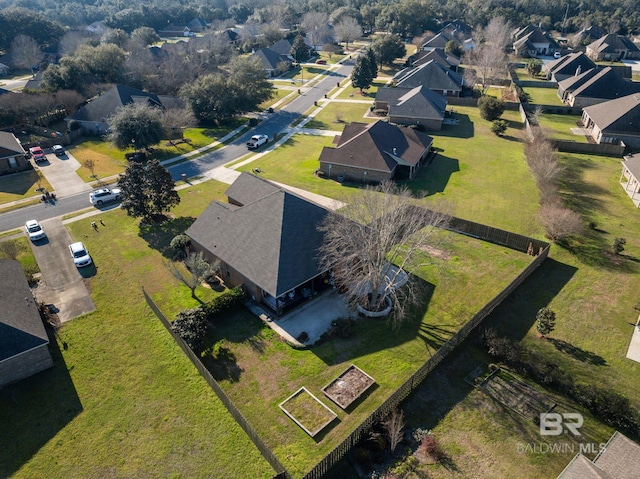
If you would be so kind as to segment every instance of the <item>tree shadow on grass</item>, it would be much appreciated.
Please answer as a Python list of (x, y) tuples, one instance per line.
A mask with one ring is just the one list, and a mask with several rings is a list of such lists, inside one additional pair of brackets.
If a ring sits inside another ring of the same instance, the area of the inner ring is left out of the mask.
[(427, 166), (422, 168), (414, 179), (405, 184), (411, 190), (414, 195), (421, 195), (428, 196), (444, 192), (447, 185), (450, 179), (453, 174), (460, 171), (458, 159), (446, 156), (441, 153), (437, 153)]
[[(69, 372), (73, 367), (69, 368), (65, 361), (58, 342), (53, 333), (48, 331), (50, 352), (54, 363), (53, 367), (12, 385), (7, 386), (0, 390), (0, 424), (4, 425), (0, 430), (0, 477), (11, 477), (76, 417), (82, 412), (83, 408)], [(73, 349), (73, 341), (69, 344), (61, 343)]]
[(560, 339), (550, 338), (546, 339), (559, 351), (567, 354), (582, 362), (598, 366), (602, 366), (606, 365), (606, 360), (600, 356), (592, 352), (584, 350), (567, 342)]
[(572, 156), (560, 164), (564, 169), (561, 175), (559, 183), (560, 190), (563, 192), (562, 197), (564, 204), (568, 207), (586, 217), (599, 210), (605, 212), (601, 198), (612, 195), (610, 191), (597, 185), (592, 182), (588, 182), (583, 179), (583, 172), (594, 168), (594, 164), (588, 159), (581, 157)]
[(151, 224), (140, 224), (139, 231), (139, 236), (145, 240), (151, 248), (158, 250), (161, 254), (167, 258), (172, 258), (173, 252), (169, 246), (170, 242), (176, 235), (184, 233), (197, 218), (189, 216), (184, 216), (176, 218), (169, 219), (159, 223)]
[(609, 243), (610, 237), (598, 230), (587, 229), (582, 236), (563, 240), (557, 242), (557, 246), (565, 249), (575, 256), (578, 260), (587, 265), (621, 273), (636, 274), (640, 269), (640, 264), (635, 261), (626, 261), (624, 256), (615, 254), (611, 251), (612, 243)]
[(441, 131), (429, 132), (430, 137), (431, 136), (435, 138), (437, 144), (437, 138), (440, 137), (465, 138), (472, 138), (474, 135), (474, 123), (467, 114), (453, 113), (452, 118), (458, 120), (458, 124), (443, 124)]

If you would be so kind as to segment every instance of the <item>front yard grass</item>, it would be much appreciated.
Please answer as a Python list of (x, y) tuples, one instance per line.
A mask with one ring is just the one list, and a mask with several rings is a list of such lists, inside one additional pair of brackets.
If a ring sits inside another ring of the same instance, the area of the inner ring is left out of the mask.
[(369, 99), (373, 102), (375, 99), (376, 94), (379, 88), (383, 88), (391, 79), (391, 77), (382, 77), (378, 76), (373, 82), (370, 88), (361, 92), (359, 88), (354, 88), (351, 84), (345, 88), (336, 98), (341, 99), (367, 100)]
[[(93, 231), (88, 220), (69, 224), (72, 237), (83, 240), (91, 252), (98, 271), (87, 283), (97, 310), (65, 324), (57, 341), (54, 337), (54, 368), (0, 390), (0, 442), (3, 446), (0, 456), (0, 476), (20, 478), (45, 477), (179, 477), (272, 478), (273, 471), (144, 302), (141, 292), (143, 286), (158, 300), (170, 318), (181, 308), (198, 306), (186, 287), (177, 283), (163, 266), (161, 252), (174, 227), (179, 230), (201, 212), (211, 199), (218, 198), (227, 186), (211, 181), (180, 192), (184, 202), (174, 210), (177, 224), (160, 225), (141, 233), (137, 222), (118, 209), (102, 214), (106, 224), (98, 234)], [(196, 295), (204, 300), (217, 293), (199, 288)]]
[[(0, 176), (0, 204), (3, 204), (24, 199), (31, 197), (40, 197), (41, 193), (34, 190), (38, 187), (38, 176), (36, 170), (33, 169), (13, 174)], [(51, 186), (43, 175), (40, 185), (46, 189), (52, 191)]]
[(376, 118), (368, 118), (364, 116), (373, 102), (369, 104), (360, 103), (338, 102), (330, 102), (322, 110), (305, 125), (306, 128), (342, 131), (345, 125), (352, 122), (369, 123), (376, 121)]
[(576, 135), (571, 132), (571, 128), (579, 128), (577, 122), (582, 118), (578, 115), (571, 115), (549, 114), (543, 113), (540, 117), (540, 126), (550, 133), (550, 138), (573, 141), (580, 143), (587, 143), (588, 141), (585, 135)]

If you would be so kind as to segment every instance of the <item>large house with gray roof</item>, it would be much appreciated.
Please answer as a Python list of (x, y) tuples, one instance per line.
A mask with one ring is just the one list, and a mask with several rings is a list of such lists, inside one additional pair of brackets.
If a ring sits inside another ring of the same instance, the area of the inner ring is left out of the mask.
[(18, 261), (5, 259), (0, 259), (0, 275), (3, 279), (0, 297), (0, 387), (23, 379), (53, 366), (53, 362), (48, 348), (49, 340), (45, 329), (39, 314), (38, 308), (25, 277), (22, 267)]
[(594, 68), (565, 79), (558, 83), (558, 94), (564, 103), (577, 108), (583, 108), (588, 106), (640, 92), (640, 82), (635, 82), (622, 78), (615, 70), (610, 67), (603, 68)]
[(618, 144), (622, 142), (631, 147), (636, 148), (640, 147), (640, 93), (637, 93), (583, 108), (582, 123), (597, 144)]
[(0, 175), (19, 172), (31, 168), (31, 165), (22, 146), (13, 133), (9, 132), (0, 131)]
[(415, 67), (403, 69), (394, 76), (393, 81), (395, 86), (405, 88), (413, 88), (423, 86), (443, 96), (447, 96), (456, 97), (460, 96), (464, 86), (464, 79), (460, 74), (444, 66), (435, 60), (432, 60)]
[(433, 141), (431, 137), (412, 128), (399, 127), (380, 120), (372, 124), (352, 123), (346, 126), (341, 134), (334, 141), (336, 148), (324, 147), (319, 158), (320, 166), (319, 170), (327, 177), (345, 181), (367, 183), (377, 183), (389, 180), (401, 180), (414, 178), (417, 172), (427, 163)]
[(631, 39), (622, 35), (612, 34), (608, 34), (586, 46), (586, 54), (595, 61), (616, 61), (624, 59), (640, 59), (640, 50)]
[(546, 74), (548, 80), (559, 82), (568, 78), (577, 76), (584, 72), (586, 72), (597, 67), (597, 65), (583, 52), (574, 52), (563, 56), (560, 58), (543, 65), (542, 69)]
[(513, 50), (516, 55), (522, 57), (535, 57), (547, 55), (552, 55), (556, 52), (561, 50), (559, 44), (552, 38), (550, 34), (539, 27), (529, 25), (512, 31), (513, 45)]
[(77, 121), (81, 127), (94, 134), (102, 135), (107, 133), (109, 128), (108, 119), (120, 108), (126, 105), (137, 103), (142, 103), (165, 110), (170, 109), (184, 108), (184, 101), (176, 97), (163, 96), (145, 92), (129, 86), (119, 84), (86, 104), (80, 108), (70, 116), (64, 119), (68, 122), (72, 120)]
[(210, 261), (219, 260), (221, 264), (221, 277), (228, 286), (242, 285), (249, 296), (280, 314), (328, 286), (328, 277), (320, 268), (318, 261), (319, 248), (325, 238), (318, 228), (328, 213), (326, 209), (268, 181), (248, 173), (242, 173), (226, 192), (228, 203), (213, 201), (185, 233), (191, 238), (192, 247)]
[(435, 131), (441, 130), (446, 111), (447, 99), (424, 86), (419, 86), (414, 88), (389, 87), (378, 89), (375, 100), (375, 110), (380, 111), (386, 111), (390, 122), (397, 124), (421, 126), (428, 130)]

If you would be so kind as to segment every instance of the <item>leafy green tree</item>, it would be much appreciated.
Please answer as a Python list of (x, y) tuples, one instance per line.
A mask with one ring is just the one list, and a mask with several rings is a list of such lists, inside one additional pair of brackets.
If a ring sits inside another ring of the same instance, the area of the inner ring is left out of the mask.
[(151, 45), (155, 43), (160, 41), (160, 37), (159, 37), (154, 29), (149, 27), (140, 27), (132, 31), (131, 38), (139, 40), (142, 44), (147, 45)]
[(298, 33), (295, 38), (290, 52), (291, 56), (299, 63), (306, 61), (309, 57), (309, 49), (304, 41), (304, 37)]
[(491, 121), (498, 119), (504, 113), (506, 106), (505, 102), (494, 97), (490, 96), (482, 96), (478, 101), (478, 106), (481, 117), (486, 120)]
[(552, 332), (555, 328), (556, 316), (554, 311), (547, 307), (543, 307), (537, 312), (536, 317), (536, 327), (539, 334), (543, 337), (547, 335)]
[(505, 120), (499, 119), (492, 121), (491, 131), (498, 136), (502, 136), (506, 131), (508, 127), (508, 123)]
[(534, 77), (540, 74), (543, 65), (541, 60), (536, 58), (535, 58), (527, 60), (526, 69), (529, 74), (530, 75)]
[(379, 64), (388, 66), (392, 65), (395, 60), (402, 57), (406, 54), (406, 48), (402, 40), (398, 35), (390, 34), (385, 34), (375, 39), (371, 45), (371, 49), (374, 53)]
[(40, 47), (47, 47), (52, 45), (58, 41), (64, 33), (62, 26), (51, 20), (49, 16), (37, 11), (21, 7), (10, 7), (8, 8), (0, 9), (0, 51), (4, 51), (8, 50), (12, 42), (18, 35), (22, 34), (32, 37)]
[(74, 56), (78, 61), (85, 64), (88, 71), (94, 75), (97, 81), (109, 83), (116, 83), (122, 76), (123, 68), (126, 58), (126, 54), (121, 48), (114, 44), (110, 43), (105, 43), (94, 47), (87, 45), (80, 46)]
[(368, 59), (369, 59), (369, 63), (371, 71), (371, 75), (374, 81), (378, 74), (378, 65), (375, 53), (372, 49), (368, 48), (365, 53)]
[(108, 140), (112, 142), (116, 147), (122, 150), (129, 148), (133, 146), (138, 149), (143, 149), (158, 143), (164, 136), (164, 129), (162, 119), (162, 111), (158, 108), (150, 106), (145, 103), (132, 103), (119, 108), (113, 116), (108, 119), (109, 127)]
[(180, 198), (174, 187), (174, 183), (169, 172), (156, 160), (149, 160), (146, 165), (139, 162), (131, 162), (118, 181), (118, 186), (121, 190), (122, 206), (130, 217), (140, 217), (146, 222), (152, 222), (155, 217), (160, 215), (180, 202)]
[(357, 59), (353, 70), (351, 75), (352, 85), (357, 88), (359, 88), (361, 92), (365, 89), (369, 88), (373, 82), (373, 78), (371, 72), (372, 71), (369, 58), (365, 55), (360, 55)]
[(113, 44), (117, 46), (122, 49), (125, 49), (130, 37), (127, 32), (119, 28), (109, 31), (103, 35), (102, 40), (105, 43)]
[(456, 57), (460, 57), (462, 52), (460, 47), (458, 43), (454, 40), (450, 40), (450, 41), (446, 43), (444, 51), (446, 52), (444, 53), (450, 53), (456, 56)]
[(203, 307), (188, 309), (180, 311), (171, 325), (171, 329), (180, 336), (180, 337), (194, 352), (199, 353), (202, 351), (208, 326), (207, 316)]

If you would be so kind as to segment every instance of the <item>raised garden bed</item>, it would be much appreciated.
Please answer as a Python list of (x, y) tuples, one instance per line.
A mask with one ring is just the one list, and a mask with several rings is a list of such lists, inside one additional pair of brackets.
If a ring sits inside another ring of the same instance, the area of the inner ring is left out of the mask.
[(330, 383), (322, 389), (323, 393), (336, 404), (343, 409), (346, 409), (358, 399), (375, 383), (374, 379), (356, 366), (351, 364), (346, 370)]
[(282, 402), (279, 406), (285, 413), (308, 434), (312, 437), (316, 435), (332, 422), (337, 416), (334, 412), (319, 400), (304, 387), (302, 387)]

